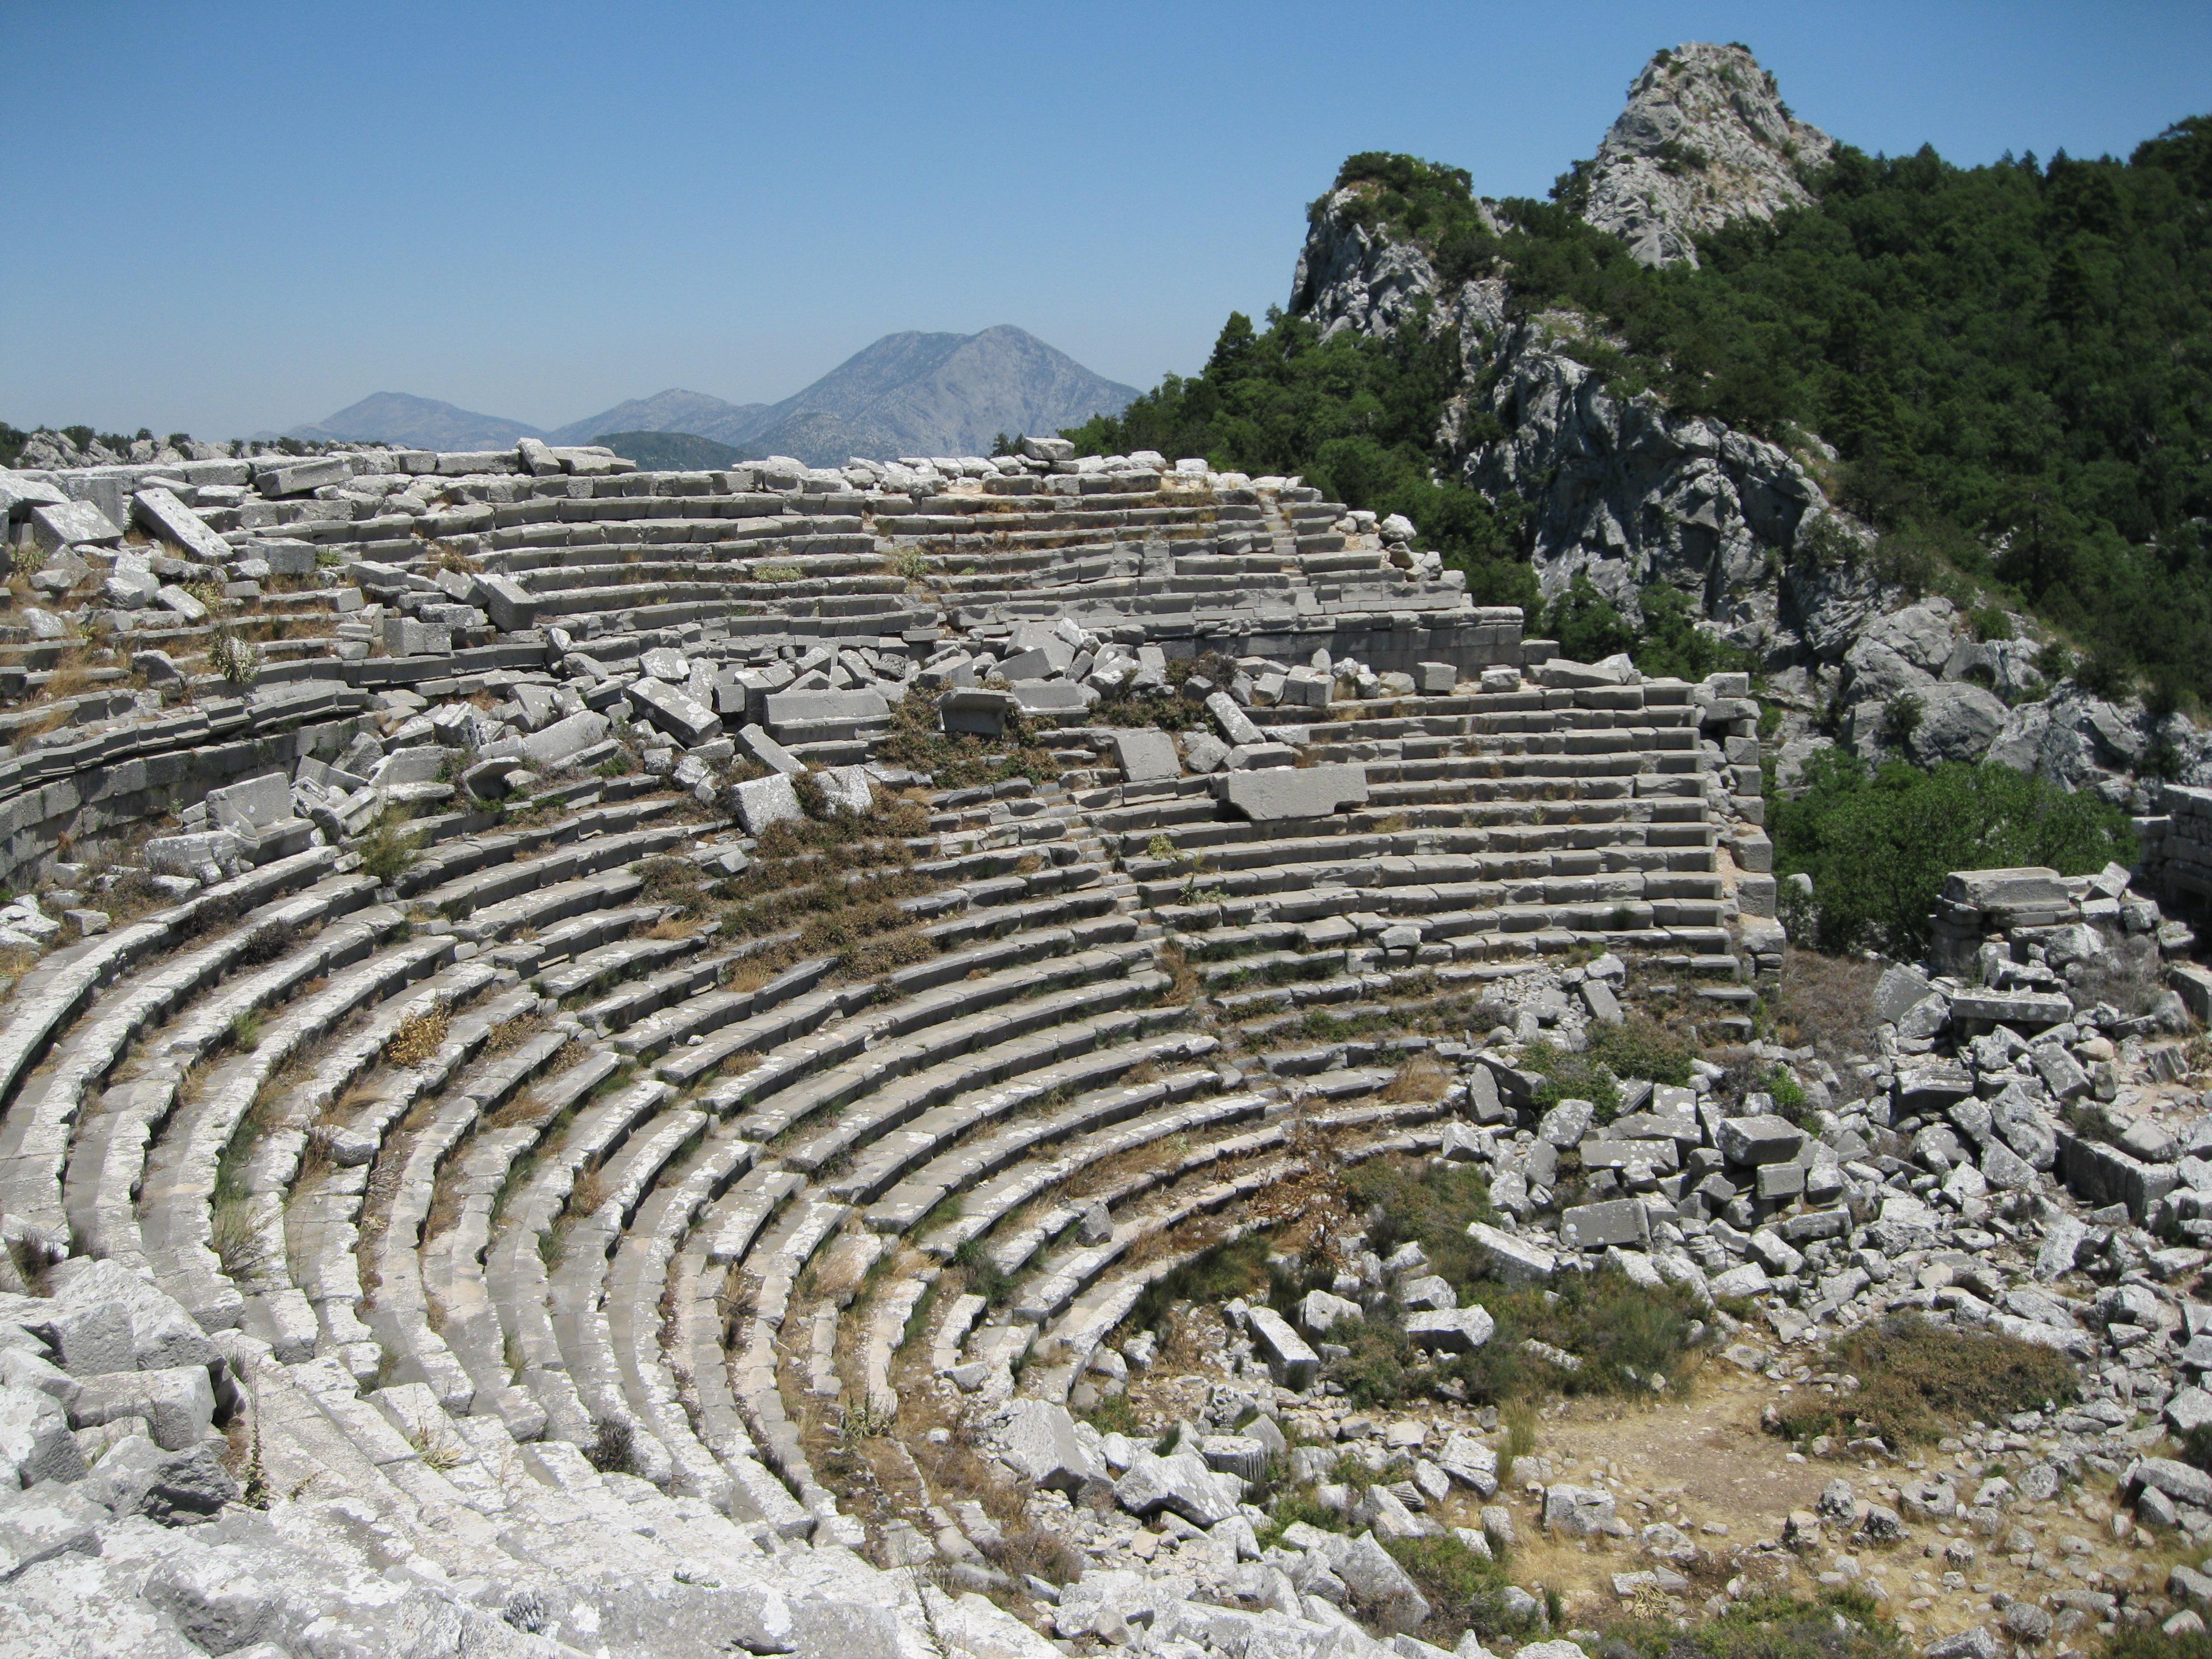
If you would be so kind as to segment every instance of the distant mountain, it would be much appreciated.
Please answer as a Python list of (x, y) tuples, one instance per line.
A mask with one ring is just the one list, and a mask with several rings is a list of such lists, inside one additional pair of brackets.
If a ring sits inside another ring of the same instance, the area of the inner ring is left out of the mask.
[[(765, 410), (750, 431), (725, 436), (770, 453), (787, 453), (816, 465), (835, 465), (854, 454), (883, 459), (902, 454), (969, 454), (988, 452), (996, 434), (1052, 433), (1100, 413), (1118, 414), (1136, 395), (1134, 389), (1097, 375), (1024, 330), (1003, 324), (972, 336), (909, 331), (884, 337), (800, 392)], [(835, 424), (811, 416), (834, 416)]]
[(547, 436), (555, 444), (581, 444), (594, 441), (599, 434), (643, 432), (689, 434), (725, 443), (737, 443), (758, 424), (758, 417), (769, 408), (764, 404), (736, 404), (706, 394), (672, 388), (646, 398), (629, 400), (605, 411), (557, 428)]
[(546, 436), (539, 429), (522, 422), (464, 410), (451, 404), (398, 392), (377, 392), (315, 424), (295, 428), (286, 435), (310, 441), (371, 441), (446, 451), (483, 450), (511, 447), (522, 438)]
[(1119, 414), (1137, 394), (1133, 388), (1106, 380), (1020, 328), (1001, 325), (973, 335), (908, 331), (884, 336), (799, 392), (775, 404), (739, 404), (679, 388), (629, 402), (546, 434), (532, 426), (403, 393), (379, 392), (315, 425), (296, 428), (288, 435), (311, 441), (379, 441), (441, 450), (504, 448), (527, 436), (563, 445), (594, 442), (611, 434), (633, 440), (682, 434), (759, 454), (789, 454), (813, 465), (837, 465), (851, 456), (955, 455), (987, 453), (997, 434), (1050, 434), (1100, 414)]
[(685, 432), (643, 430), (597, 434), (587, 439), (590, 443), (608, 447), (647, 471), (708, 471), (726, 467), (738, 461), (762, 459), (763, 452), (747, 450)]

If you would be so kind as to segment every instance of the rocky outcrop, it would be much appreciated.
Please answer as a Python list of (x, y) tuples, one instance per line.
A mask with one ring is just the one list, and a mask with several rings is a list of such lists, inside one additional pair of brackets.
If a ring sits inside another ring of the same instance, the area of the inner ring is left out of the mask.
[[(1875, 532), (1831, 501), (1819, 476), (1835, 454), (1814, 437), (1795, 453), (1711, 417), (1673, 412), (1653, 392), (1621, 395), (1588, 362), (1595, 348), (1618, 349), (1587, 316), (1515, 305), (1511, 271), (1452, 287), (1419, 244), (1375, 222), (1355, 182), (1318, 204), (1292, 283), (1291, 310), (1331, 335), (1346, 329), (1383, 338), (1407, 325), (1458, 330), (1463, 378), (1439, 433), (1462, 477), (1494, 501), (1516, 502), (1541, 594), (1553, 599), (1583, 579), (1632, 622), (1643, 621), (1645, 593), (1661, 584), (1683, 593), (1708, 631), (1759, 658), (1784, 714), (1782, 778), (1789, 781), (1812, 751), (1838, 739), (1869, 759), (1899, 755), (1921, 763), (1990, 758), (2148, 811), (2137, 773), (2153, 767), (2192, 783), (2212, 782), (2212, 740), (2180, 719), (2050, 682), (2021, 617), (2011, 639), (1980, 640), (1948, 599), (1917, 599), (1878, 575)], [(1741, 47), (1691, 45), (1654, 58), (1580, 184), (1585, 217), (1624, 238), (1646, 263), (1694, 262), (1692, 238), (1736, 216), (1765, 217), (1812, 201), (1800, 174), (1830, 155), (1831, 140), (1789, 116), (1769, 76)], [(1502, 227), (1497, 204), (1476, 202), (1486, 225)]]
[(1770, 219), (1781, 210), (1812, 203), (1802, 176), (1828, 160), (1833, 143), (1819, 130), (1796, 119), (1781, 100), (1774, 80), (1743, 46), (1691, 43), (1656, 54), (1631, 88), (1629, 103), (1607, 134), (1587, 173), (1583, 216), (1592, 224), (1621, 237), (1638, 261), (1648, 265), (1698, 264), (1695, 239), (1740, 217)]

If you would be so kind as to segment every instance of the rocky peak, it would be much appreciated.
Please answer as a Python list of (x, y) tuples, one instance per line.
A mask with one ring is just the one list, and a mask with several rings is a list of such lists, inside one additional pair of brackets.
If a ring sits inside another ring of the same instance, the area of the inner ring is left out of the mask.
[(1593, 225), (1622, 237), (1639, 262), (1651, 265), (1697, 262), (1693, 239), (1739, 217), (1771, 218), (1779, 210), (1811, 203), (1800, 171), (1825, 161), (1833, 147), (1829, 137), (1790, 115), (1772, 78), (1743, 46), (1691, 43), (1656, 54), (1632, 84), (1628, 102), (1586, 172), (1583, 216)]

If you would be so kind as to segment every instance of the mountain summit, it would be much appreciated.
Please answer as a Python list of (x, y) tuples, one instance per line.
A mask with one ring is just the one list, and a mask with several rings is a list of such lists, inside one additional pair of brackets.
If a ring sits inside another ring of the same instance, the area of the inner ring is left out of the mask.
[(1106, 380), (1019, 327), (1000, 325), (971, 336), (909, 331), (884, 337), (800, 392), (763, 410), (745, 433), (704, 433), (765, 453), (788, 453), (811, 465), (834, 465), (854, 454), (872, 459), (984, 453), (998, 434), (1053, 432), (1098, 414), (1116, 414), (1137, 395), (1133, 388)]
[(1659, 52), (1632, 83), (1627, 103), (1592, 161), (1576, 169), (1584, 220), (1623, 239), (1633, 257), (1644, 265), (1698, 264), (1694, 239), (1741, 216), (1771, 220), (1780, 210), (1813, 203), (1802, 174), (1826, 162), (1834, 146), (1826, 134), (1796, 118), (1780, 97), (1776, 82), (1743, 46), (1692, 43)]

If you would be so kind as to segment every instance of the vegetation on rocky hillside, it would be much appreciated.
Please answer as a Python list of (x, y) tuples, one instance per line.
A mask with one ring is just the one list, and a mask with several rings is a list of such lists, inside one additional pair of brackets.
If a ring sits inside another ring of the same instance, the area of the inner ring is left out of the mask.
[(1948, 763), (1927, 770), (1898, 761), (1871, 769), (1846, 750), (1831, 748), (1817, 753), (1805, 767), (1801, 793), (1775, 798), (1769, 815), (1780, 871), (1813, 878), (1813, 915), (1821, 948), (1833, 951), (1872, 946), (1906, 957), (1917, 956), (1928, 942), (1929, 921), (1947, 873), (1955, 870), (2039, 866), (2076, 875), (2134, 860), (2136, 840), (2124, 814), (2092, 793), (2069, 793), (2053, 784), (2003, 766)]
[[(1743, 219), (1700, 243), (1700, 266), (1648, 270), (1574, 213), (1578, 174), (1563, 176), (1552, 201), (1505, 200), (1484, 215), (1466, 172), (1395, 155), (1356, 155), (1339, 173), (1354, 217), (1422, 243), (1448, 283), (1496, 274), (1510, 281), (1509, 316), (1568, 305), (1603, 319), (1615, 344), (1583, 340), (1570, 348), (1624, 393), (1651, 389), (1679, 411), (1705, 412), (1793, 446), (1815, 433), (1838, 453), (1826, 482), (1888, 537), (1891, 568), (1909, 573), (1946, 559), (1980, 582), (2011, 591), (2121, 670), (2139, 669), (2166, 693), (2212, 696), (2212, 550), (2203, 528), (2212, 501), (2212, 119), (2191, 117), (2119, 160), (2014, 159), (1957, 168), (1928, 149), (1889, 160), (1843, 148), (1814, 182), (1819, 204), (1767, 222)], [(1485, 599), (1527, 602), (1516, 502), (1492, 503), (1458, 483), (1435, 435), (1455, 380), (1457, 340), (1326, 343), (1297, 319), (1272, 315), (1262, 334), (1234, 316), (1200, 376), (1169, 379), (1115, 420), (1095, 421), (1073, 434), (1085, 450), (1151, 447), (1255, 472), (1300, 472), (1351, 504), (1408, 512)]]

